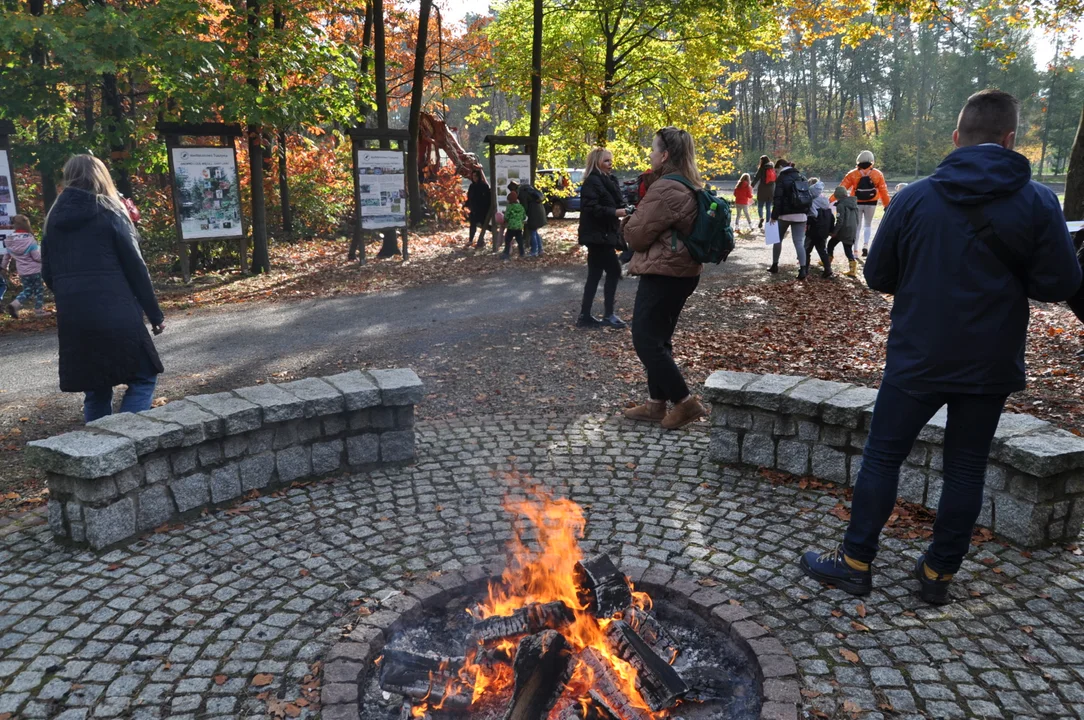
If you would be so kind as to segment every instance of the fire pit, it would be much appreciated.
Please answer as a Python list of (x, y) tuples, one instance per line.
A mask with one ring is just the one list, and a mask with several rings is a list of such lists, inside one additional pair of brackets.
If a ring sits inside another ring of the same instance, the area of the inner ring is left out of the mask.
[[(798, 685), (786, 676), (794, 674), (793, 661), (763, 627), (744, 620), (748, 614), (715, 591), (688, 581), (674, 581), (668, 572), (635, 584), (606, 554), (584, 557), (578, 545), (586, 524), (582, 510), (573, 501), (542, 498), (505, 504), (508, 510), (523, 519), (511, 544), (507, 568), (493, 580), (470, 573), (440, 590), (431, 586), (415, 593), (424, 603), (407, 598), (401, 618), (381, 610), (370, 623), (368, 636), (375, 640), (357, 667), (357, 704), (349, 716), (372, 720), (450, 720), (468, 715), (477, 720), (626, 720), (793, 717)], [(757, 655), (773, 654), (767, 673)]]

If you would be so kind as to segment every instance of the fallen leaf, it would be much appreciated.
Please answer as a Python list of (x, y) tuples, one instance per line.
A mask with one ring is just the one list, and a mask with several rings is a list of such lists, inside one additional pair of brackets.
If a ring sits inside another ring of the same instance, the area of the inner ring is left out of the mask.
[(865, 632), (869, 632), (870, 628), (863, 624), (856, 621), (852, 621), (851, 624), (852, 628), (858, 631)]
[(263, 687), (271, 684), (274, 680), (274, 676), (269, 673), (258, 673), (252, 678), (251, 685), (258, 687)]
[(218, 686), (222, 686), (227, 680), (227, 676), (223, 674), (214, 675), (213, 679), (214, 683)]
[(859, 656), (854, 652), (850, 650), (845, 648), (841, 648), (838, 653), (845, 659), (851, 662), (856, 664), (860, 662)]
[(867, 612), (864, 604), (860, 604), (856, 606), (855, 610), (859, 617), (864, 618), (866, 617)]

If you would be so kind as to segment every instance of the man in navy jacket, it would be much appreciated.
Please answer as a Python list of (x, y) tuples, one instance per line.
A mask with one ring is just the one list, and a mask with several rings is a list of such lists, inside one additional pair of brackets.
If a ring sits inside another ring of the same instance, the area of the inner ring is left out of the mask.
[(1018, 117), (1017, 99), (1001, 91), (987, 90), (971, 95), (961, 112), (953, 138), (957, 149), (945, 158), (931, 177), (908, 185), (894, 198), (878, 230), (864, 272), (870, 288), (894, 295), (886, 365), (853, 497), (851, 520), (841, 546), (827, 553), (806, 552), (799, 562), (805, 574), (859, 596), (870, 592), (879, 535), (894, 506), (901, 467), (921, 429), (942, 406), (947, 406), (942, 488), (931, 544), (913, 568), (924, 601), (947, 603), (949, 585), (969, 547), (973, 527), (981, 509), (987, 456), (1007, 395), (1025, 387), (1024, 355), (1030, 300), (1053, 302), (1069, 299), (1081, 287), (1081, 272), (1056, 194), (1032, 180), (1029, 160), (1013, 151)]

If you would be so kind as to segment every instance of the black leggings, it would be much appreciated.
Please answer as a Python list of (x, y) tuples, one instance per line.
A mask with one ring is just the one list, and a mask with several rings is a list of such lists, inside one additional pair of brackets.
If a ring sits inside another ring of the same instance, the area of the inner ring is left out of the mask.
[(468, 243), (473, 243), (476, 229), (480, 229), (478, 237), (478, 243), (483, 245), (483, 241), (486, 230), (486, 224), (484, 220), (480, 221), (470, 220), (470, 227)]
[(584, 288), (581, 310), (582, 315), (590, 315), (598, 284), (604, 271), (606, 275), (604, 287), (604, 317), (608, 317), (613, 314), (616, 289), (621, 276), (621, 269), (615, 247), (599, 245), (589, 245), (587, 261), (588, 273)]
[(646, 371), (650, 399), (679, 403), (689, 395), (688, 387), (673, 357), (672, 337), (680, 314), (687, 300), (699, 283), (699, 276), (687, 277), (674, 277), (648, 274), (640, 277), (636, 296), (632, 328), (634, 348)]
[(844, 243), (838, 238), (833, 238), (828, 242), (827, 249), (827, 253), (830, 257), (833, 253), (834, 249), (837, 244), (843, 244), (844, 250), (846, 257), (849, 261), (854, 261), (855, 257), (853, 253), (853, 244)]

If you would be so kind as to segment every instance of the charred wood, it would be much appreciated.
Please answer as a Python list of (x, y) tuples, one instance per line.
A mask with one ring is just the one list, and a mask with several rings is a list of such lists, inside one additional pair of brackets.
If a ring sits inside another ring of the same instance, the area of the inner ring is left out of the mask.
[(576, 563), (575, 573), (579, 597), (591, 613), (600, 618), (608, 618), (628, 607), (632, 600), (631, 590), (627, 578), (614, 564), (606, 554)]
[(415, 699), (426, 699), (431, 706), (439, 706), (446, 709), (465, 709), (471, 704), (473, 689), (466, 687), (458, 677), (464, 662), (463, 658), (451, 658), (420, 654), (398, 649), (385, 649), (381, 666), (380, 685), (383, 690), (400, 694)]
[(508, 616), (497, 616), (486, 618), (475, 623), (471, 634), (473, 640), (485, 642), (523, 635), (535, 634), (545, 630), (561, 630), (575, 619), (573, 613), (563, 602), (556, 601), (548, 603), (531, 603), (517, 610)]
[(569, 675), (569, 646), (563, 635), (553, 629), (525, 637), (519, 644), (514, 663), (514, 687), (512, 701), (504, 720), (541, 720), (547, 716), (564, 691)]
[(636, 671), (636, 685), (648, 706), (655, 712), (672, 706), (689, 690), (688, 685), (667, 661), (662, 658), (644, 641), (628, 623), (622, 620), (615, 620), (606, 627), (605, 633), (614, 652), (631, 665)]
[(648, 611), (630, 607), (622, 613), (620, 619), (624, 619), (646, 643), (661, 657), (672, 665), (679, 652), (675, 643), (656, 618)]
[(623, 688), (623, 684), (610, 663), (594, 647), (588, 647), (579, 656), (590, 670), (592, 679), (592, 689), (588, 692), (591, 699), (610, 715), (619, 720), (652, 720), (652, 714), (645, 708), (641, 706), (642, 700), (630, 698)]

